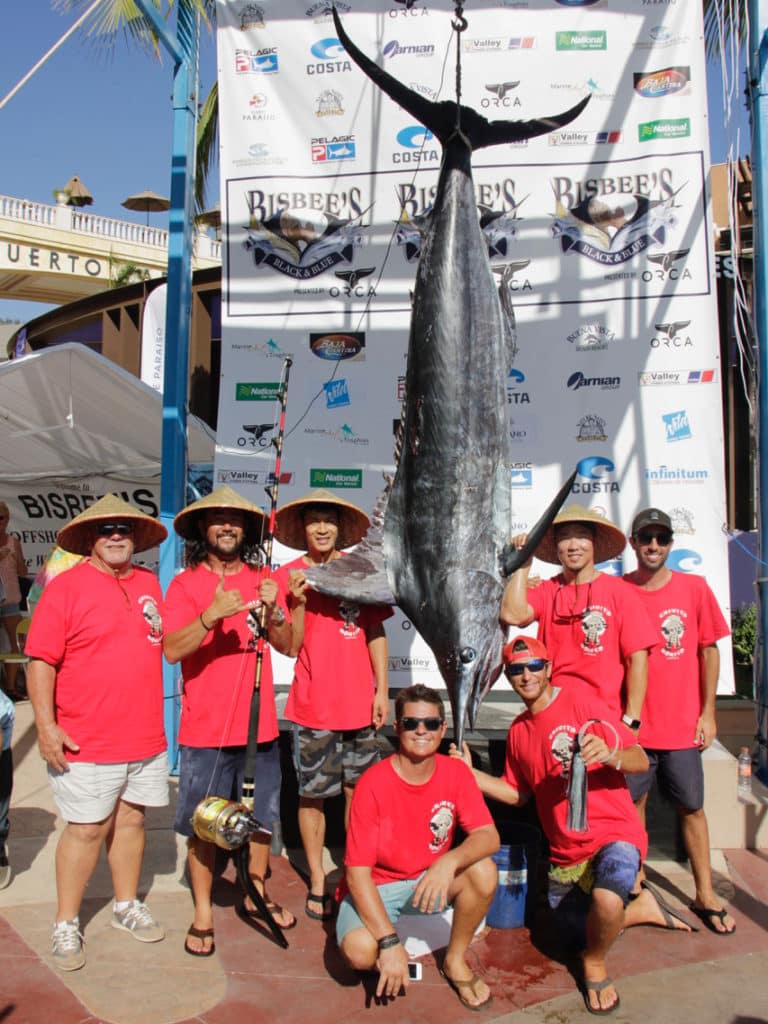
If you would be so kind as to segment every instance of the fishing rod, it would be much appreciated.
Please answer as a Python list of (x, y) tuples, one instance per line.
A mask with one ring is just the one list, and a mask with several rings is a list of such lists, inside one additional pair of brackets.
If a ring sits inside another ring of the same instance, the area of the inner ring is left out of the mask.
[[(266, 618), (268, 609), (262, 601), (258, 614), (256, 633), (256, 660), (250, 710), (243, 782), (240, 803), (218, 797), (208, 797), (195, 808), (192, 824), (197, 836), (233, 853), (239, 884), (268, 926), (276, 942), (283, 948), (288, 948), (288, 942), (268, 907), (264, 896), (255, 886), (249, 872), (250, 838), (258, 832), (271, 834), (271, 827), (260, 822), (253, 815), (255, 783), (255, 765), (257, 752), (260, 709), (260, 691), (268, 629)], [(265, 559), (265, 580), (271, 576), (272, 553), (285, 424), (288, 382), (292, 359), (286, 355), (277, 396), (280, 406), (278, 433), (272, 440), (276, 453), (272, 480), (265, 490), (270, 500), (270, 508), (267, 533), (260, 546)]]

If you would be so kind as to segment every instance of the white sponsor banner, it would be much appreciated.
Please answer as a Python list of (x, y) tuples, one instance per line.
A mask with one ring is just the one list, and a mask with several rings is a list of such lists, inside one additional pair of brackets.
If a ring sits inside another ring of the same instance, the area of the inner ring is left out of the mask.
[(142, 321), (141, 366), (140, 379), (159, 393), (163, 392), (164, 380), (165, 336), (167, 285), (161, 284), (152, 290), (144, 304)]
[[(569, 472), (578, 465), (573, 499), (600, 510), (626, 529), (640, 506), (658, 505), (671, 513), (678, 536), (670, 564), (705, 575), (729, 614), (719, 353), (714, 292), (715, 269), (707, 182), (709, 167), (705, 72), (700, 4), (687, 0), (661, 6), (627, 1), (500, 2), (466, 12), (468, 27), (461, 37), (462, 102), (491, 120), (540, 118), (566, 111), (588, 93), (591, 100), (576, 122), (523, 143), (481, 149), (472, 157), (478, 211), (503, 299), (517, 314), (517, 353), (506, 380), (512, 448), (513, 533), (531, 526)], [(411, 291), (425, 225), (435, 194), (441, 151), (436, 138), (371, 84), (344, 53), (324, 2), (289, 0), (274, 9), (269, 3), (217, 0), (223, 221), (222, 376), (215, 483), (228, 482), (262, 505), (274, 465), (275, 395), (286, 354), (292, 357), (280, 491), (281, 503), (316, 487), (331, 487), (370, 512), (382, 488), (382, 474), (393, 470), (393, 432), (403, 398)], [(362, 50), (401, 82), (430, 99), (454, 99), (455, 54), (451, 4), (387, 1), (337, 4), (348, 33)], [(432, 655), (399, 612), (388, 626), (392, 683), (440, 682)], [(627, 571), (635, 567), (630, 548), (608, 571)], [(722, 664), (721, 691), (733, 690), (729, 657)], [(276, 561), (296, 555), (278, 549)]]

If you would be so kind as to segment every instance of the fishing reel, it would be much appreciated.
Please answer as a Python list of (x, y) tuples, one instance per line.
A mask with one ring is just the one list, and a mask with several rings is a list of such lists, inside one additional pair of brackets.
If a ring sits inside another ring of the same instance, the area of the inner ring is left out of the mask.
[(223, 849), (230, 851), (239, 848), (258, 832), (271, 836), (271, 830), (259, 822), (246, 805), (219, 797), (207, 797), (196, 806), (191, 822), (195, 835), (202, 840), (210, 842)]

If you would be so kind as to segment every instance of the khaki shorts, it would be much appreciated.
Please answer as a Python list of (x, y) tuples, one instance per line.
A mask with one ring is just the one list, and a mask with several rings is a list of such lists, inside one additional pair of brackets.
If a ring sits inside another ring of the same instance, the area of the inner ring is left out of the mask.
[(169, 803), (168, 782), (169, 768), (166, 752), (141, 761), (101, 764), (82, 762), (71, 762), (67, 772), (55, 772), (49, 766), (48, 773), (54, 799), (61, 815), (68, 823), (94, 823), (104, 821), (112, 814), (120, 800), (142, 806), (164, 807)]

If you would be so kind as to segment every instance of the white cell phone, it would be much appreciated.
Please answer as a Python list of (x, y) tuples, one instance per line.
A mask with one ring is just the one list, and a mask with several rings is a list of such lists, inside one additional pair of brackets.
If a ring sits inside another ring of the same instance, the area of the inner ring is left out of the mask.
[(412, 961), (408, 963), (408, 969), (409, 979), (412, 981), (418, 981), (422, 980), (422, 963)]

